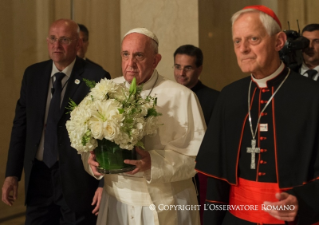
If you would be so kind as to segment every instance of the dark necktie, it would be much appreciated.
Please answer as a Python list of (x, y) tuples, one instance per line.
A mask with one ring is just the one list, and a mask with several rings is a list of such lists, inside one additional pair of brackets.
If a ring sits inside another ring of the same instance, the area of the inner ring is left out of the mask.
[(49, 108), (45, 132), (44, 145), (43, 162), (50, 168), (54, 165), (57, 160), (58, 155), (57, 142), (57, 125), (59, 117), (60, 111), (60, 107), (62, 87), (61, 81), (65, 75), (64, 73), (57, 73), (53, 76), (56, 78), (54, 84), (53, 82), (52, 96)]
[(311, 69), (309, 70), (307, 70), (306, 73), (308, 74), (308, 78), (312, 79), (312, 81), (314, 77), (317, 73), (317, 70)]

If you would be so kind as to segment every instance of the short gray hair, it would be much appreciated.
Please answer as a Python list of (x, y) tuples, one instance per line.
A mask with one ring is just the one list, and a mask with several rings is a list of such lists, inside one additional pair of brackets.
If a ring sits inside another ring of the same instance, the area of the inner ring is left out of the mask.
[(243, 14), (251, 12), (258, 12), (260, 16), (260, 18), (259, 16), (261, 22), (269, 35), (271, 36), (280, 32), (281, 30), (280, 26), (279, 25), (272, 17), (265, 13), (261, 11), (254, 9), (250, 8), (248, 9), (243, 9), (233, 14), (232, 19), (231, 17), (232, 27), (234, 23), (242, 14)]
[(153, 50), (155, 54), (158, 54), (158, 44), (152, 39), (150, 39), (150, 46)]

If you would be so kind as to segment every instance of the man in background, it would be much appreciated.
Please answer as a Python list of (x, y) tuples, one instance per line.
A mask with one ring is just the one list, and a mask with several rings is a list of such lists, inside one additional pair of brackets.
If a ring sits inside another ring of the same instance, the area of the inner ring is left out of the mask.
[[(196, 47), (192, 45), (183, 45), (176, 49), (174, 53), (174, 72), (175, 80), (179, 83), (191, 89), (197, 96), (199, 100), (204, 116), (206, 124), (208, 125), (214, 106), (218, 96), (219, 92), (204, 85), (199, 79), (203, 66), (203, 54), (200, 48)], [(207, 184), (207, 178), (204, 174), (198, 173), (194, 177), (198, 192), (198, 200), (201, 205), (201, 208), (200, 212), (202, 221), (203, 209), (204, 205), (206, 196)]]
[(88, 62), (92, 63), (98, 66), (100, 66), (100, 65), (92, 61), (85, 56), (89, 45), (89, 32), (86, 26), (82, 24), (78, 24), (80, 31), (79, 36), (83, 43), (83, 45), (81, 46), (77, 52), (77, 56), (81, 58), (82, 58)]
[(174, 76), (176, 81), (192, 90), (197, 96), (200, 102), (203, 111), (206, 124), (208, 125), (211, 114), (218, 96), (219, 92), (204, 85), (199, 79), (203, 66), (203, 54), (200, 48), (196, 47), (192, 45), (183, 45), (176, 49), (174, 53)]
[(84, 225), (96, 223), (95, 208), (92, 204), (92, 200), (99, 183), (84, 171), (80, 155), (71, 146), (65, 124), (70, 117), (66, 108), (71, 98), (78, 105), (90, 90), (82, 79), (98, 81), (103, 78), (110, 78), (110, 74), (99, 67), (87, 62), (76, 55), (82, 45), (82, 41), (79, 37), (79, 27), (74, 21), (67, 19), (59, 19), (50, 25), (47, 42), (50, 60), (31, 65), (25, 71), (22, 82), (20, 97), (16, 106), (8, 156), (5, 180), (2, 189), (2, 201), (11, 206), (17, 198), (18, 182), (21, 178), (23, 168), (25, 173), (26, 217), (25, 225), (38, 224), (65, 224)]
[(319, 24), (310, 24), (306, 26), (305, 26), (302, 31), (302, 36), (307, 38), (310, 42), (308, 48), (304, 49), (303, 52), (303, 63), (300, 69), (299, 73), (304, 76), (308, 77), (313, 80), (317, 81), (318, 80), (319, 62)]

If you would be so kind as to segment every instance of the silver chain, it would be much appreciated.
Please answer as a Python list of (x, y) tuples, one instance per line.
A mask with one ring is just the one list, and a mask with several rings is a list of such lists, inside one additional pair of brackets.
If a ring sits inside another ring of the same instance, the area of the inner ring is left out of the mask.
[(251, 90), (251, 86), (252, 80), (250, 81), (248, 95), (248, 108), (249, 118), (250, 128), (253, 139), (253, 140), (255, 139), (258, 128), (258, 125), (261, 118), (262, 113), (263, 113), (269, 104), (272, 100), (275, 95), (281, 87), (288, 77), (290, 73), (290, 68), (288, 68), (288, 73), (284, 79), (280, 84), (276, 90), (273, 94), (269, 99), (268, 101), (260, 113), (258, 118), (256, 127), (255, 132), (253, 131), (251, 115), (250, 105), (251, 103), (250, 96)]

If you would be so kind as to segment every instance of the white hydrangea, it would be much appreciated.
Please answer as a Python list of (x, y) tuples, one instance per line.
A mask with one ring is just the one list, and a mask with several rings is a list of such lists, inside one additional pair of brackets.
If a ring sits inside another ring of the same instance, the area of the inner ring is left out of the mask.
[(96, 84), (94, 88), (91, 89), (91, 91), (90, 95), (94, 97), (92, 98), (95, 100), (102, 100), (107, 99), (107, 94), (110, 92), (114, 92), (117, 87), (115, 83), (105, 78), (103, 79), (101, 79), (99, 83)]
[(70, 114), (70, 120), (65, 124), (68, 131), (72, 147), (76, 149), (79, 153), (93, 151), (98, 145), (97, 140), (101, 140), (106, 139), (115, 143), (123, 149), (132, 150), (137, 143), (146, 135), (157, 133), (158, 124), (157, 117), (148, 115), (149, 109), (154, 108), (154, 98), (143, 99), (139, 92), (130, 98), (129, 89), (123, 84), (115, 84), (112, 80), (102, 79), (81, 102), (78, 106), (76, 106)]
[(146, 121), (144, 129), (144, 134), (143, 134), (144, 136), (148, 135), (155, 134), (157, 133), (157, 129), (159, 126), (160, 125), (157, 117), (151, 116), (147, 118)]

